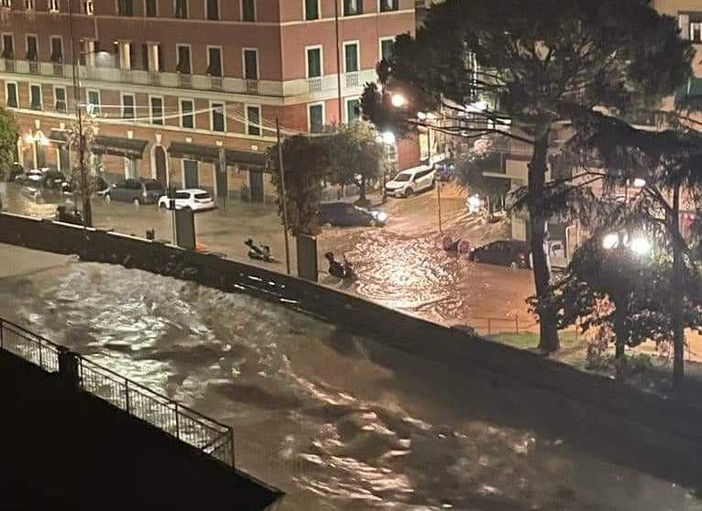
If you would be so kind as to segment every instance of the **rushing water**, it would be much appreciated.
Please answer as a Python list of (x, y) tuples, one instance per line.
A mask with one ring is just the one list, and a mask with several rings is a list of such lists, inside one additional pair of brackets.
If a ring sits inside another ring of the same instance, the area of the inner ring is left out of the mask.
[(234, 427), (237, 462), (242, 469), (284, 490), (288, 495), (281, 509), (376, 510), (612, 511), (702, 510), (702, 503), (681, 488), (583, 453), (555, 437), (542, 436), (512, 416), (525, 407), (520, 389), (495, 387), (451, 374), (432, 364), (387, 350), (370, 340), (354, 337), (331, 326), (268, 303), (138, 271), (98, 264), (71, 264), (67, 269), (0, 281), (0, 314), (17, 320), (131, 378), (167, 394)]

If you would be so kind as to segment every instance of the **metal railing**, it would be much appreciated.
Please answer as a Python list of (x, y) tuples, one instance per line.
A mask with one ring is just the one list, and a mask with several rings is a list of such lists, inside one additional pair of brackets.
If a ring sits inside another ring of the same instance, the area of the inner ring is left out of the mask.
[(69, 359), (77, 369), (75, 383), (79, 389), (98, 397), (180, 440), (225, 463), (234, 466), (234, 441), (231, 427), (224, 425), (116, 373), (60, 346), (10, 321), (0, 319), (0, 348), (21, 357), (48, 372), (71, 378), (68, 366), (64, 360)]

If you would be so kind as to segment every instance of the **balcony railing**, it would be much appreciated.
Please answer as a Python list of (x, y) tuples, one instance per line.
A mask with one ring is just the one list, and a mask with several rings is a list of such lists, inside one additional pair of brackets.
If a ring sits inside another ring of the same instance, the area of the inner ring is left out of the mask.
[(46, 372), (53, 373), (79, 389), (98, 397), (136, 417), (156, 427), (178, 439), (227, 464), (234, 466), (234, 452), (233, 433), (231, 428), (201, 414), (91, 361), (13, 323), (0, 318), (0, 349), (10, 352), (38, 366)]
[(220, 76), (210, 76), (210, 88), (213, 90), (218, 91), (222, 91), (223, 89), (223, 78)]
[(323, 90), (322, 87), (322, 80), (321, 76), (316, 78), (308, 78), (309, 93), (310, 92), (318, 92)]
[(355, 87), (359, 85), (359, 73), (357, 72), (350, 72), (345, 74), (346, 87)]
[(251, 79), (247, 79), (246, 82), (246, 92), (248, 93), (257, 94), (259, 91), (259, 81), (257, 80)]
[(178, 73), (178, 78), (179, 86), (182, 88), (186, 88), (191, 89), (193, 86), (193, 78), (191, 74)]

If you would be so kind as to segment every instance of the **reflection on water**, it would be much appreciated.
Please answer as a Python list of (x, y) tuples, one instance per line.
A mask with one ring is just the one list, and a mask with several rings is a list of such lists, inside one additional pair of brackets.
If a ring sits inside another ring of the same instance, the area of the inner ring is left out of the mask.
[[(75, 264), (58, 275), (39, 274), (19, 280), (0, 281), (0, 314), (12, 317), (127, 376), (178, 399), (235, 427), (238, 466), (289, 493), (282, 509), (375, 510), (534, 510), (611, 511), (702, 510), (702, 504), (683, 490), (626, 468), (611, 465), (574, 449), (559, 440), (543, 438), (528, 429), (505, 426), (511, 408), (506, 393), (476, 383), (447, 384), (446, 376), (428, 364), (387, 350), (322, 323), (263, 302), (133, 270), (97, 264)], [(450, 277), (439, 272), (432, 277), (440, 284)]]

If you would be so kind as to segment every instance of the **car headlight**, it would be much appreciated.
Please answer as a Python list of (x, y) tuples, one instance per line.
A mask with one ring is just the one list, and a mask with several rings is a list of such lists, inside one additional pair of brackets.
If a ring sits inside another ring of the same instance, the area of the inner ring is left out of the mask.
[(376, 219), (381, 222), (385, 222), (388, 218), (388, 214), (384, 212), (377, 212), (375, 216)]

